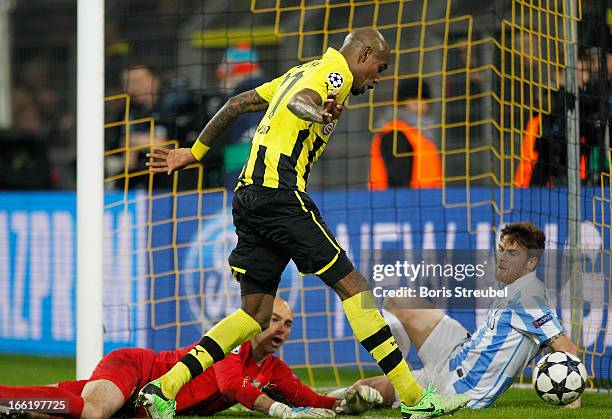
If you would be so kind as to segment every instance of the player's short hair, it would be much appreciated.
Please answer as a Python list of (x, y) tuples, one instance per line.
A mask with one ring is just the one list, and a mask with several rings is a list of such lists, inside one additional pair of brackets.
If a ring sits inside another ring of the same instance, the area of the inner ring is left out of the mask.
[(528, 254), (539, 259), (542, 255), (545, 248), (545, 233), (538, 227), (530, 222), (519, 222), (507, 224), (501, 231), (500, 239), (504, 239), (506, 237), (513, 243), (517, 244), (521, 247), (528, 250)]

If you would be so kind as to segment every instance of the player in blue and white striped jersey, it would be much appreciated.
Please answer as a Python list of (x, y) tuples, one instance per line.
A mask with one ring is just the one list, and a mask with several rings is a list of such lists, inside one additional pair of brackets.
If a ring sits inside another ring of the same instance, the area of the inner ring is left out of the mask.
[[(386, 299), (384, 312), (402, 352), (407, 355), (410, 343), (415, 346), (424, 365), (423, 370), (413, 371), (417, 381), (437, 383), (441, 395), (468, 394), (473, 398), (467, 407), (482, 408), (491, 405), (511, 384), (513, 380), (545, 345), (556, 351), (565, 351), (576, 354), (576, 347), (564, 333), (555, 313), (546, 302), (544, 285), (536, 276), (535, 270), (543, 252), (545, 241), (544, 233), (532, 223), (517, 223), (507, 225), (501, 232), (496, 269), (496, 279), (507, 287), (507, 297), (495, 300), (488, 312), (487, 319), (474, 334), (470, 334), (462, 325), (431, 305), (424, 309), (422, 300), (418, 308), (406, 308), (406, 299)], [(380, 391), (387, 404), (392, 404), (395, 399), (394, 392), (385, 377), (375, 377), (359, 381)], [(581, 404), (579, 399), (569, 407), (577, 407)]]

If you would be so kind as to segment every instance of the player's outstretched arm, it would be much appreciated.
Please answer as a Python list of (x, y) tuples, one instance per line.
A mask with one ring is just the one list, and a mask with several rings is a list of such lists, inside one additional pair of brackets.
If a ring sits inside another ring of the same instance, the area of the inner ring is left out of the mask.
[(231, 97), (211, 119), (206, 125), (199, 135), (197, 141), (208, 147), (210, 147), (214, 141), (228, 126), (232, 124), (239, 115), (243, 113), (256, 112), (267, 110), (269, 103), (259, 95), (255, 89), (253, 89)]
[(547, 346), (553, 351), (561, 351), (568, 352), (574, 355), (577, 355), (577, 349), (573, 342), (564, 334), (558, 334), (550, 339), (546, 342)]
[[(549, 339), (546, 343), (551, 351), (561, 351), (570, 353), (577, 356), (577, 349), (575, 345), (565, 334), (559, 334)], [(581, 405), (581, 398), (578, 398), (577, 400), (565, 406), (565, 408), (579, 408)]]
[(145, 163), (151, 173), (167, 173), (168, 175), (189, 165), (198, 161), (194, 156), (189, 148), (168, 149), (161, 147), (155, 147), (151, 153), (147, 153), (146, 156), (153, 159), (153, 161)]
[(275, 401), (265, 394), (261, 394), (256, 400), (252, 409), (273, 417), (284, 418), (308, 418), (331, 417), (335, 416), (334, 410), (324, 408), (308, 407), (303, 407), (293, 408), (284, 403)]
[(343, 107), (337, 103), (338, 91), (331, 92), (323, 102), (321, 96), (315, 91), (306, 87), (291, 97), (287, 107), (290, 111), (299, 118), (308, 121), (322, 124), (326, 124), (330, 122), (334, 119), (338, 119)]
[(206, 125), (199, 135), (192, 148), (167, 149), (160, 147), (155, 148), (152, 152), (146, 156), (154, 160), (146, 163), (152, 173), (165, 173), (170, 174), (202, 159), (213, 143), (216, 138), (243, 113), (263, 111), (268, 108), (268, 102), (263, 99), (254, 89), (248, 91), (235, 96), (231, 97)]

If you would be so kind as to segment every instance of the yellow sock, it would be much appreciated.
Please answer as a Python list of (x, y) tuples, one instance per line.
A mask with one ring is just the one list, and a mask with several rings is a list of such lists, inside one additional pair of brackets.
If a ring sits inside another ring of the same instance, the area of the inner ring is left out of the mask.
[(241, 308), (224, 319), (207, 332), (198, 344), (165, 374), (159, 378), (163, 394), (169, 399), (175, 399), (178, 392), (185, 384), (211, 366), (225, 357), (232, 349), (248, 340), (261, 332), (261, 326)]
[(388, 326), (377, 308), (373, 296), (370, 291), (365, 291), (346, 299), (343, 303), (344, 310), (355, 335), (362, 345), (373, 357), (393, 385), (401, 401), (410, 406), (415, 404), (422, 398), (423, 389), (414, 378)]

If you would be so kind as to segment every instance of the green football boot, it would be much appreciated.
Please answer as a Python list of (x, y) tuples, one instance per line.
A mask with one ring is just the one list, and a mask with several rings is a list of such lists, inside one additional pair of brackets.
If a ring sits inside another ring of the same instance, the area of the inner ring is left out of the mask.
[(176, 401), (167, 399), (164, 395), (161, 389), (161, 384), (157, 379), (145, 385), (140, 391), (136, 400), (136, 405), (144, 407), (149, 417), (153, 419), (171, 419), (174, 417), (176, 408)]
[(423, 419), (436, 417), (453, 413), (466, 406), (471, 399), (468, 395), (463, 394), (448, 397), (438, 394), (437, 389), (430, 384), (420, 401), (415, 406), (409, 406), (401, 402), (401, 413), (403, 419)]

